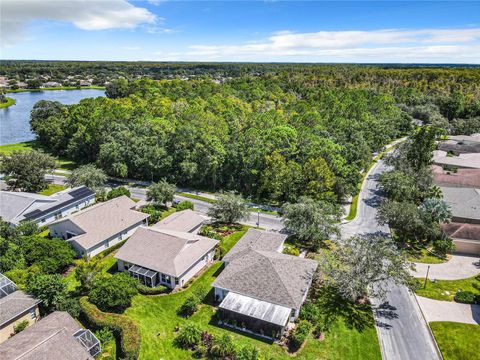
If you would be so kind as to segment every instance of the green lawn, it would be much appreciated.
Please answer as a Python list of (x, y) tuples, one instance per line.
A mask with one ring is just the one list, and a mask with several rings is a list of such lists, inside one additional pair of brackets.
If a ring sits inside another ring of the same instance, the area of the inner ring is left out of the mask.
[(226, 236), (221, 240), (221, 244), (224, 249), (226, 254), (236, 243), (248, 230), (251, 227), (244, 225), (240, 231), (235, 232), (230, 235)]
[(409, 250), (408, 253), (408, 259), (409, 261), (419, 263), (438, 264), (446, 262), (448, 260), (447, 258), (443, 258), (436, 256), (425, 249), (423, 247), (422, 249), (416, 250)]
[(421, 283), (420, 288), (416, 292), (418, 295), (429, 298), (437, 300), (449, 301), (453, 301), (455, 295), (458, 290), (466, 291), (470, 291), (477, 294), (480, 290), (480, 276), (476, 275), (478, 276), (465, 279), (457, 280), (438, 280), (434, 282), (430, 280), (427, 281), (427, 285), (425, 289), (423, 289), (423, 279), (418, 279)]
[[(134, 298), (132, 306), (126, 311), (126, 315), (138, 321), (142, 335), (141, 359), (152, 359), (156, 358), (173, 359), (191, 359), (191, 353), (173, 346), (174, 328), (187, 322), (197, 322), (201, 328), (215, 335), (227, 333), (233, 336), (235, 343), (239, 346), (249, 345), (256, 346), (267, 359), (292, 359), (281, 346), (215, 326), (214, 314), (215, 308), (207, 303), (203, 304), (197, 312), (191, 318), (187, 319), (177, 316), (176, 312), (187, 296), (191, 294), (196, 288), (211, 284), (220, 271), (221, 263), (216, 263), (209, 269), (185, 291), (163, 296), (147, 296), (139, 295)], [(304, 348), (295, 358), (300, 359), (381, 359), (376, 332), (373, 326), (366, 328), (361, 332), (347, 326), (345, 321), (338, 321), (327, 335), (323, 342), (309, 337)]]
[(447, 322), (431, 322), (430, 326), (440, 349), (445, 360), (465, 360), (470, 359), (472, 360), (480, 358), (480, 325), (466, 324)]
[(344, 219), (351, 221), (349, 220), (353, 220), (356, 216), (358, 204), (358, 200), (359, 196), (358, 194), (352, 198), (352, 202), (350, 207), (349, 209), (349, 213), (347, 217)]
[(62, 185), (52, 184), (48, 184), (48, 187), (45, 189), (39, 192), (39, 194), (48, 196), (58, 192), (64, 190), (66, 187)]
[(15, 104), (16, 102), (16, 100), (12, 98), (8, 97), (6, 97), (7, 102), (0, 102), (0, 108), (6, 108), (10, 106)]

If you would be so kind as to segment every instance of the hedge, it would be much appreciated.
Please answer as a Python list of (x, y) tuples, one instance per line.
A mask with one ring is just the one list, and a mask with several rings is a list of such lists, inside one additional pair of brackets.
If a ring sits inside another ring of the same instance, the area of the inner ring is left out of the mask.
[(468, 304), (473, 304), (480, 303), (480, 294), (477, 295), (469, 291), (458, 291), (455, 296), (454, 299), (456, 302)]
[(108, 327), (115, 333), (115, 335), (120, 337), (121, 353), (121, 358), (127, 360), (137, 360), (139, 357), (141, 342), (141, 334), (138, 324), (133, 320), (121, 314), (107, 313), (101, 311), (94, 305), (89, 302), (87, 297), (82, 297), (80, 300), (80, 306), (83, 314), (91, 325), (97, 328)]
[(139, 293), (145, 295), (156, 295), (166, 293), (169, 291), (167, 287), (162, 285), (161, 285), (154, 287), (149, 287), (139, 283), (137, 287)]

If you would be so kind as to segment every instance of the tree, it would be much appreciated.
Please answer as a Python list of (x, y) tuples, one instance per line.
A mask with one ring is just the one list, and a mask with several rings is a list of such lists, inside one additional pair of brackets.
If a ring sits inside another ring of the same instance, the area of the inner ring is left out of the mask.
[(354, 302), (369, 292), (370, 297), (384, 298), (388, 290), (388, 283), (392, 282), (398, 285), (405, 285), (411, 288), (415, 282), (408, 270), (411, 265), (403, 254), (398, 251), (392, 240), (378, 236), (354, 236), (337, 244), (330, 257), (325, 257), (322, 266), (327, 281), (333, 285), (344, 299)]
[(27, 87), (29, 89), (37, 89), (43, 84), (37, 79), (30, 79), (26, 81)]
[(177, 211), (181, 211), (189, 209), (192, 210), (194, 210), (194, 205), (192, 202), (188, 201), (181, 201), (175, 206)]
[(80, 292), (85, 294), (89, 292), (93, 287), (94, 280), (102, 273), (103, 269), (101, 262), (94, 258), (87, 260), (79, 260), (75, 269), (75, 278), (80, 284)]
[(451, 207), (447, 203), (441, 199), (435, 198), (428, 198), (420, 205), (420, 209), (429, 217), (432, 222), (439, 223), (443, 223), (450, 222), (452, 215)]
[(112, 199), (117, 197), (124, 196), (130, 197), (131, 195), (130, 191), (126, 188), (122, 186), (115, 188), (108, 192), (107, 197), (107, 199)]
[(164, 179), (163, 179), (157, 183), (153, 183), (148, 187), (147, 192), (147, 200), (152, 201), (155, 206), (165, 206), (167, 202), (173, 201), (174, 196), (176, 189), (175, 185), (169, 183)]
[(115, 99), (115, 98), (119, 98), (126, 97), (128, 96), (130, 92), (129, 88), (129, 84), (127, 80), (123, 78), (119, 78), (119, 79), (114, 80), (107, 84), (106, 87), (106, 91), (105, 93), (107, 97)]
[(221, 195), (217, 197), (216, 201), (208, 210), (208, 215), (214, 219), (215, 221), (230, 224), (236, 223), (236, 222), (247, 219), (249, 217), (250, 213), (247, 206), (245, 201), (241, 195), (230, 192), (221, 194)]
[(137, 286), (139, 282), (125, 273), (117, 273), (112, 276), (107, 275), (96, 278), (93, 283), (93, 289), (91, 290), (89, 298), (91, 302), (97, 306), (100, 310), (108, 312), (122, 312), (131, 305), (131, 299), (138, 293)]
[(30, 151), (15, 151), (8, 155), (4, 155), (0, 160), (0, 172), (5, 175), (4, 179), (9, 187), (13, 190), (20, 190), (30, 192), (37, 192), (47, 187), (47, 184), (45, 180), (45, 174), (53, 171), (56, 165), (55, 159), (49, 155), (37, 150), (32, 150)]
[(295, 239), (300, 242), (303, 246), (309, 247), (313, 249), (318, 249), (324, 240), (328, 239), (333, 235), (339, 235), (339, 228), (338, 223), (341, 212), (337, 205), (325, 202), (316, 201), (308, 197), (300, 197), (297, 203), (292, 204), (288, 203), (283, 206), (283, 217), (286, 230), (294, 235)]
[(401, 171), (391, 171), (380, 174), (380, 183), (381, 187), (385, 194), (390, 200), (399, 201), (415, 201), (418, 197), (418, 190), (416, 184), (415, 179)]
[(304, 165), (305, 187), (306, 185), (305, 194), (310, 197), (319, 200), (336, 200), (333, 191), (335, 183), (335, 175), (330, 169), (324, 158), (316, 158), (314, 159), (309, 159)]
[(417, 171), (427, 167), (432, 163), (433, 153), (436, 147), (436, 139), (439, 134), (439, 129), (431, 126), (423, 126), (407, 141), (407, 148), (406, 157), (411, 167), (415, 171)]
[(51, 275), (46, 275), (40, 274), (34, 276), (28, 281), (26, 289), (27, 293), (42, 301), (42, 307), (47, 314), (57, 309), (57, 305), (61, 303), (66, 295), (66, 286), (61, 276), (57, 274)]
[(88, 165), (83, 165), (73, 170), (68, 179), (68, 181), (72, 187), (85, 186), (95, 190), (99, 190), (104, 187), (107, 180), (107, 177), (104, 171), (98, 168), (92, 164), (86, 164)]
[(76, 254), (72, 246), (64, 240), (55, 238), (53, 239), (49, 239), (38, 236), (33, 236), (24, 239), (23, 242), (22, 249), (26, 261), (29, 266), (35, 264), (45, 273), (51, 274), (63, 271), (67, 267), (73, 263), (76, 256)]

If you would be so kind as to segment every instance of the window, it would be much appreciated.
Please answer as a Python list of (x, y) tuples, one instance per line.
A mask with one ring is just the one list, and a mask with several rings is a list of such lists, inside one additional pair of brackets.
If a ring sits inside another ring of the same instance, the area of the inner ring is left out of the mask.
[(107, 241), (109, 240), (105, 241), (105, 248), (108, 248), (109, 246), (109, 242)]
[(34, 308), (30, 310), (30, 313), (31, 319), (36, 319), (37, 315), (36, 312), (36, 308)]
[(164, 283), (170, 283), (171, 277), (167, 275), (162, 273), (161, 277), (161, 281)]

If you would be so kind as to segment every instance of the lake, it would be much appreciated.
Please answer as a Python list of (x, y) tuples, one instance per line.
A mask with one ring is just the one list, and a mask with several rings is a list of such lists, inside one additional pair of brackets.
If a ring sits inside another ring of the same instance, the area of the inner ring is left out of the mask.
[(35, 135), (30, 130), (29, 120), (31, 111), (36, 102), (43, 100), (58, 101), (64, 104), (73, 104), (78, 103), (81, 99), (94, 97), (105, 96), (105, 90), (89, 89), (81, 90), (55, 90), (27, 92), (9, 93), (6, 96), (16, 99), (16, 104), (6, 108), (0, 109), (0, 145), (7, 144), (11, 144), (33, 140), (35, 139)]

